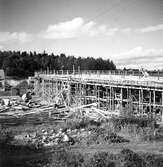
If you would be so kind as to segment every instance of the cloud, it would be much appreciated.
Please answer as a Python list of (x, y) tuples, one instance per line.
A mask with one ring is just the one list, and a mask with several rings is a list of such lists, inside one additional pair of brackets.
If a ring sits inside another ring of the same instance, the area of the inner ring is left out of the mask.
[(12, 32), (14, 33), (6, 32), (0, 32), (0, 42), (16, 41), (18, 41), (22, 43), (28, 42), (32, 40), (32, 36), (29, 34), (25, 32)]
[(115, 60), (115, 61), (118, 67), (136, 68), (140, 68), (142, 67), (150, 69), (155, 69), (162, 68), (163, 70), (163, 49), (158, 50), (156, 49), (144, 49), (141, 47), (136, 47), (124, 53), (119, 54), (115, 55), (114, 54)]
[(91, 37), (96, 36), (101, 34), (106, 35), (114, 35), (118, 30), (119, 29), (115, 28), (110, 29), (108, 28), (104, 25), (97, 25), (97, 23), (93, 21), (85, 22), (83, 18), (79, 17), (78, 17), (69, 21), (58, 23), (59, 24), (49, 25), (46, 30), (47, 31), (42, 32), (41, 35), (43, 37), (49, 39), (57, 39), (72, 38), (84, 36), (87, 36)]
[(133, 29), (129, 27), (127, 28), (126, 28), (119, 30), (123, 33), (129, 33), (133, 31)]
[(163, 30), (163, 24), (159, 24), (154, 26), (149, 26), (135, 30), (142, 33), (153, 32)]
[(159, 24), (154, 26), (149, 26), (135, 29), (130, 27), (122, 28), (113, 27), (111, 28), (103, 24), (97, 24), (96, 22), (92, 21), (88, 21), (86, 22), (83, 18), (79, 17), (77, 17), (69, 21), (62, 22), (52, 25), (47, 26), (46, 30), (44, 30), (35, 34), (31, 34), (26, 32), (0, 32), (0, 42), (16, 42), (23, 43), (30, 42), (36, 39), (41, 39), (39, 40), (46, 39), (64, 39), (82, 37), (86, 37), (105, 36), (112, 36), (119, 32), (120, 33), (125, 33), (123, 34), (130, 33), (144, 33), (156, 31), (163, 30), (163, 24)]
[(148, 26), (140, 28), (134, 28), (130, 27), (124, 28), (119, 29), (119, 32), (124, 33), (147, 33), (159, 31), (163, 30), (163, 24), (157, 24), (159, 25), (149, 26)]
[(152, 32), (156, 31), (163, 30), (163, 24), (159, 24), (154, 26), (149, 26), (141, 28), (133, 28), (129, 27), (125, 28), (116, 28), (118, 27), (109, 28), (105, 25), (100, 25), (93, 21), (86, 22), (83, 18), (79, 17), (77, 17), (69, 21), (61, 22), (57, 24), (51, 25), (48, 26), (46, 30), (41, 32), (39, 36), (48, 39), (57, 39), (74, 38), (83, 36), (92, 37), (100, 35), (110, 36), (114, 35), (118, 32), (123, 33), (143, 33)]

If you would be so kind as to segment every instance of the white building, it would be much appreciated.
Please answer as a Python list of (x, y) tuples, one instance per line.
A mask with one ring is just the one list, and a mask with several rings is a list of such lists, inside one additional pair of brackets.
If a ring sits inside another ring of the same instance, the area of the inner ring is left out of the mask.
[(4, 70), (0, 69), (0, 91), (4, 91), (5, 89), (5, 77)]

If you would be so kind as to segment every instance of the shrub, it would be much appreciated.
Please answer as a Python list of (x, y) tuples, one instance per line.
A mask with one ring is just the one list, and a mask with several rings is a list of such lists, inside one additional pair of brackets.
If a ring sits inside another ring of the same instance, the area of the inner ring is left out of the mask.
[(163, 165), (163, 160), (162, 156), (150, 154), (151, 153), (145, 153), (144, 155), (143, 153), (143, 158), (146, 164), (146, 167), (162, 167)]
[(0, 144), (4, 143), (8, 143), (12, 138), (13, 140), (13, 134), (9, 129), (1, 128), (0, 131)]
[(112, 122), (114, 129), (116, 132), (120, 131), (122, 127), (126, 126), (127, 125), (136, 125), (138, 127), (148, 127), (155, 128), (156, 126), (156, 122), (152, 119), (143, 118), (139, 117), (141, 118), (137, 117), (123, 117), (121, 118), (112, 118), (108, 121)]
[(81, 167), (83, 162), (84, 162), (84, 158), (83, 155), (77, 152), (71, 152), (66, 150), (62, 150), (60, 151), (56, 151), (54, 154), (53, 152), (53, 156), (52, 156), (50, 164), (53, 164), (50, 166), (57, 167)]
[(128, 140), (126, 140), (122, 137), (119, 136), (115, 133), (109, 128), (103, 127), (92, 127), (88, 129), (91, 131), (91, 135), (90, 133), (86, 138), (79, 138), (78, 140), (80, 144), (88, 145), (95, 144), (110, 143), (115, 143), (128, 142)]
[(93, 125), (95, 126), (99, 126), (102, 124), (99, 122), (95, 122), (97, 121), (90, 120), (86, 118), (80, 119), (74, 118), (76, 119), (69, 119), (63, 124), (59, 126), (64, 130), (70, 129), (72, 130), (77, 129), (88, 128), (88, 127)]
[(115, 164), (113, 160), (111, 159), (110, 158), (109, 154), (106, 152), (98, 152), (100, 153), (96, 153), (86, 161), (84, 163), (84, 167), (115, 167)]
[(128, 149), (123, 149), (120, 154), (121, 160), (121, 164), (125, 167), (143, 167), (145, 166), (145, 162), (144, 161), (139, 155)]

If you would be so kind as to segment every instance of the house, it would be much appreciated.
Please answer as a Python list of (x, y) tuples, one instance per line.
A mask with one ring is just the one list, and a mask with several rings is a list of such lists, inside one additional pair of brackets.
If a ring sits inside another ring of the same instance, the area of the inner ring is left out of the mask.
[(0, 69), (0, 91), (4, 91), (5, 89), (5, 75), (4, 70)]

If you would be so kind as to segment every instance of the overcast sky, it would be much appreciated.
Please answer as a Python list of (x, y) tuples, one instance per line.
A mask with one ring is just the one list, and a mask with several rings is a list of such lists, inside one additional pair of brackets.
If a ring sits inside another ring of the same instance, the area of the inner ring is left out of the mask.
[(66, 53), (67, 55), (71, 55), (85, 57), (89, 56), (97, 58), (97, 57), (101, 57), (105, 59), (110, 58), (116, 63), (117, 67), (148, 68), (163, 69), (163, 0), (0, 0), (0, 50), (9, 50), (34, 51), (41, 52), (45, 50), (49, 53), (53, 52), (55, 54)]

